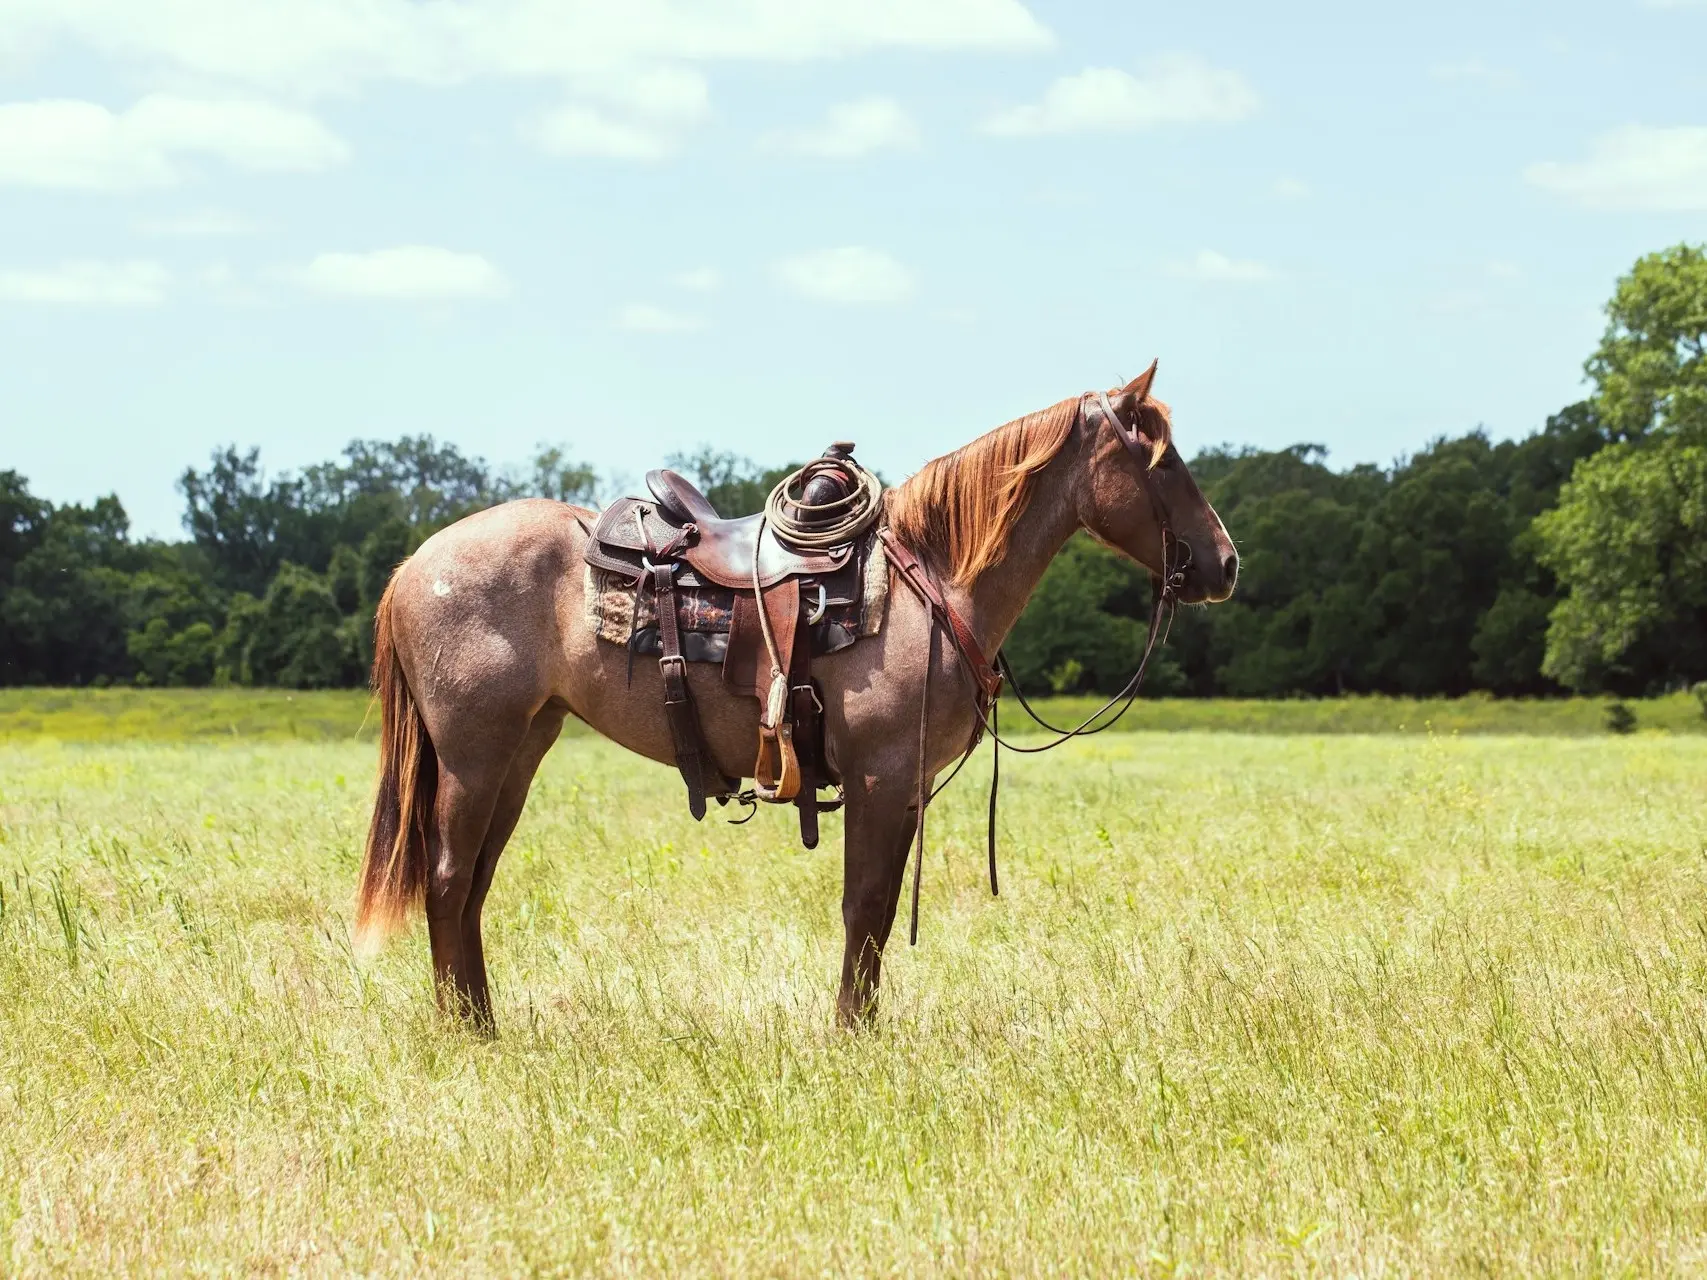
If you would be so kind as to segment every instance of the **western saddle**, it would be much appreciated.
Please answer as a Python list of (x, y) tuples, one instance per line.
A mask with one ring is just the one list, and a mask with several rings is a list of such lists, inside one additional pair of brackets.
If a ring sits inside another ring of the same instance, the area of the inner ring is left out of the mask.
[[(832, 642), (820, 625), (831, 601), (844, 607), (860, 601), (860, 573), (872, 543), (867, 531), (824, 549), (789, 544), (778, 524), (794, 528), (817, 512), (844, 503), (858, 490), (862, 473), (852, 458), (852, 443), (840, 443), (775, 490), (766, 513), (725, 520), (700, 490), (674, 470), (656, 469), (645, 476), (650, 498), (618, 498), (598, 516), (584, 554), (589, 566), (632, 582), (636, 606), (650, 592), (657, 617), (656, 643), (675, 755), (696, 821), (706, 812), (706, 799), (795, 803), (799, 811), (802, 842), (810, 849), (818, 843), (818, 812), (840, 806), (840, 797), (820, 801), (818, 789), (835, 786), (827, 770), (820, 690), (811, 675), (811, 657), (852, 640), (844, 626)], [(686, 661), (704, 659), (717, 651), (701, 642), (684, 654), (682, 619), (684, 593), (693, 605), (714, 601), (707, 613), (727, 620), (727, 646), (722, 651), (722, 679), (731, 691), (760, 699), (760, 731), (751, 792), (721, 773), (707, 751), (686, 677)], [(789, 483), (804, 476), (799, 493), (790, 499)]]

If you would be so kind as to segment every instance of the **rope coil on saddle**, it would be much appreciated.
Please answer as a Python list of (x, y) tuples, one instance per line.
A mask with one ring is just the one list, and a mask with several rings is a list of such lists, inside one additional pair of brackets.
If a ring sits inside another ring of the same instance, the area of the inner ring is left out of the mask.
[(782, 543), (799, 551), (820, 551), (845, 545), (863, 534), (881, 513), (882, 480), (852, 458), (853, 443), (836, 442), (827, 453), (789, 474), (772, 489), (764, 508), (765, 520)]
[(772, 665), (772, 693), (766, 704), (765, 723), (774, 725), (781, 713), (787, 663), (779, 651), (763, 600), (759, 566), (760, 549), (767, 525), (778, 541), (796, 552), (824, 551), (849, 544), (870, 528), (882, 512), (882, 481), (854, 459), (852, 442), (835, 442), (826, 453), (785, 476), (769, 493), (754, 543), (753, 582), (761, 630)]

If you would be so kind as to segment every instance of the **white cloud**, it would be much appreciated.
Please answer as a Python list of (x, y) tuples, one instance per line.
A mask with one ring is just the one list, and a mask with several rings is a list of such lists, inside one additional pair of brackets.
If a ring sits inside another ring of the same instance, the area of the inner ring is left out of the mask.
[(721, 272), (712, 267), (701, 267), (677, 274), (674, 281), (678, 287), (695, 292), (711, 292), (721, 287), (723, 280)]
[(825, 123), (814, 128), (784, 132), (773, 136), (767, 143), (771, 148), (798, 154), (832, 158), (853, 158), (884, 149), (913, 150), (920, 146), (920, 135), (916, 124), (901, 105), (891, 98), (869, 97), (855, 101), (831, 106)]
[(1530, 165), (1524, 172), (1527, 182), (1594, 209), (1673, 212), (1707, 210), (1707, 127), (1679, 127), (1665, 128), (1629, 126), (1595, 136), (1590, 142), (1588, 158), (1575, 163), (1545, 162)]
[(775, 276), (780, 284), (793, 293), (816, 300), (845, 304), (898, 302), (907, 298), (913, 291), (913, 277), (900, 263), (882, 251), (862, 246), (845, 246), (802, 254), (780, 261), (775, 268)]
[(51, 269), (0, 269), (0, 301), (115, 307), (145, 306), (159, 303), (165, 298), (171, 279), (169, 271), (158, 263), (143, 261), (116, 263), (76, 260)]
[(6, 38), (18, 51), (75, 45), (151, 69), (258, 86), (293, 94), (349, 91), (379, 79), (444, 85), (482, 76), (563, 80), (608, 77), (627, 69), (716, 61), (797, 61), (897, 48), (1020, 49), (1046, 47), (1052, 37), (1018, 0), (633, 0), (622, 3), (556, 0), (365, 0), (358, 5), (345, 0), (4, 0)]
[(238, 99), (211, 100), (152, 93), (121, 114), (96, 103), (74, 100), (47, 100), (0, 104), (0, 184), (92, 190), (119, 190), (172, 185), (184, 179), (183, 157), (195, 155), (211, 156), (235, 167), (259, 171), (313, 171), (336, 165), (348, 157), (348, 147), (311, 114), (258, 101)]
[(1255, 91), (1239, 72), (1214, 67), (1196, 55), (1172, 54), (1148, 61), (1137, 76), (1116, 68), (1093, 68), (1054, 81), (1039, 103), (1006, 109), (989, 118), (982, 127), (987, 134), (1012, 137), (1091, 132), (1127, 132), (1167, 124), (1239, 122), (1255, 113), (1261, 103)]
[(1486, 264), (1486, 273), (1491, 279), (1512, 280), (1521, 278), (1522, 272), (1518, 265), (1508, 260), (1492, 260)]
[(1234, 259), (1216, 251), (1204, 249), (1188, 262), (1177, 263), (1170, 267), (1170, 274), (1185, 278), (1214, 282), (1248, 283), (1274, 280), (1278, 275), (1271, 267), (1256, 261)]
[(1302, 200), (1308, 198), (1312, 193), (1310, 186), (1301, 180), (1290, 177), (1277, 179), (1273, 185), (1273, 192), (1277, 197), (1288, 200)]
[(137, 230), (146, 235), (168, 237), (199, 238), (214, 238), (233, 237), (254, 234), (262, 229), (261, 224), (245, 216), (216, 209), (207, 209), (184, 214), (143, 220), (137, 224)]
[(647, 124), (638, 124), (616, 119), (597, 109), (576, 105), (568, 105), (553, 110), (539, 119), (531, 131), (534, 140), (548, 153), (565, 156), (588, 156), (658, 162), (677, 151), (678, 143), (675, 132)]
[(415, 245), (361, 253), (321, 253), (305, 267), (286, 272), (286, 277), (303, 289), (326, 296), (409, 301), (446, 301), (502, 297), (509, 292), (509, 283), (500, 271), (482, 255), (454, 252), (443, 248)]
[(643, 72), (581, 77), (577, 83), (581, 92), (654, 122), (684, 126), (700, 122), (709, 112), (709, 92), (706, 79), (700, 72), (678, 67), (660, 67)]
[(648, 304), (635, 303), (625, 306), (616, 316), (616, 327), (627, 331), (660, 334), (687, 332), (702, 328), (704, 323), (700, 319)]
[(658, 68), (638, 74), (588, 76), (576, 82), (581, 96), (599, 101), (599, 106), (574, 101), (542, 114), (524, 131), (547, 153), (565, 156), (588, 156), (647, 161), (660, 161), (678, 151), (683, 134), (709, 114), (709, 94), (704, 75), (683, 68)]

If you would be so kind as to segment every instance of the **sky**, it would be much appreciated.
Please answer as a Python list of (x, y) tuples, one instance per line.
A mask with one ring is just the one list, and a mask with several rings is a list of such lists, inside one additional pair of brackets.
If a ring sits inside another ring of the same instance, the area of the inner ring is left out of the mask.
[(1642, 254), (1707, 232), (1707, 0), (1437, 4), (1061, 3), (979, 0), (0, 0), (0, 461), (56, 502), (119, 494), (139, 535), (180, 537), (179, 475), (224, 444), (255, 445), (275, 473), (335, 456), (349, 440), (426, 432), (502, 464), (557, 443), (625, 488), (669, 453), (706, 444), (777, 464), (847, 438), (891, 480), (1001, 422), (1090, 388), (1119, 385), (1155, 358), (1182, 449), (1321, 443), (1335, 465), (1392, 461), (1443, 434), (1523, 435), (1578, 397), (1614, 281)]

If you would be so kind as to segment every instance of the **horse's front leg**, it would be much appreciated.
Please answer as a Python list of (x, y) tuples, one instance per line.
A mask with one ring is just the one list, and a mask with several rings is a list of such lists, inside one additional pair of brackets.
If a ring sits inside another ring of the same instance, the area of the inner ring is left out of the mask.
[(866, 787), (849, 785), (844, 835), (844, 882), (843, 909), (845, 948), (837, 1006), (838, 1023), (846, 1027), (872, 1023), (876, 1013), (882, 954), (892, 928), (904, 880), (911, 843), (916, 830), (916, 780), (888, 779)]

